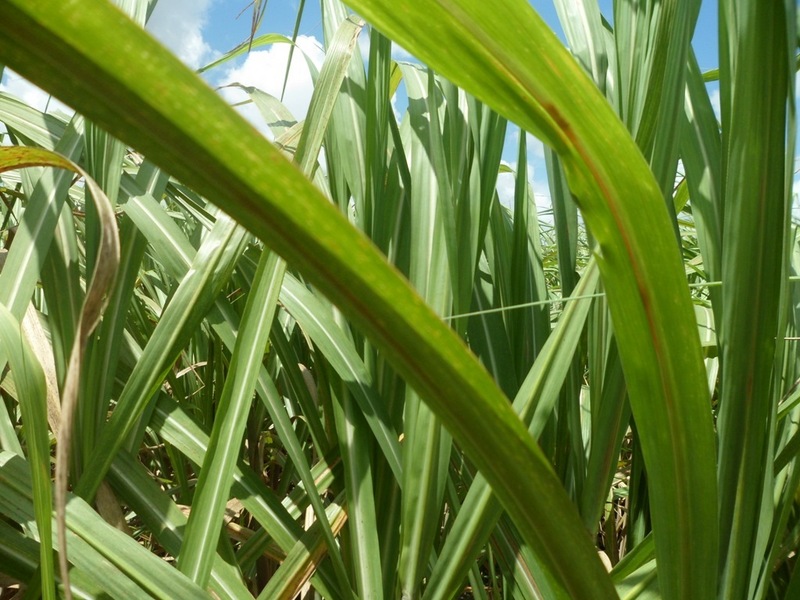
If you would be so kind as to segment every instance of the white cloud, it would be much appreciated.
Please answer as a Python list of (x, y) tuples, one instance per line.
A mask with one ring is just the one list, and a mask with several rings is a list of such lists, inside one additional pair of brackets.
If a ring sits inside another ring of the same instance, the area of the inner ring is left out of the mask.
[(205, 40), (203, 34), (203, 30), (206, 24), (209, 9), (212, 0), (159, 0), (147, 24), (147, 30), (177, 55), (184, 63), (193, 68), (198, 68), (213, 58), (215, 53)]
[[(204, 40), (202, 32), (212, 0), (160, 0), (156, 6), (147, 27), (149, 31), (191, 67), (195, 68), (212, 59), (215, 54)], [(0, 90), (14, 96), (26, 104), (39, 110), (49, 112), (60, 111), (71, 115), (74, 111), (45, 92), (10, 70), (6, 69), (0, 86)]]
[[(257, 50), (250, 52), (240, 66), (230, 68), (222, 77), (219, 85), (227, 85), (235, 83), (255, 87), (273, 96), (280, 98), (289, 55), (289, 44), (275, 44), (266, 50)], [(323, 63), (324, 53), (318, 40), (312, 36), (298, 36), (297, 44), (289, 71), (283, 103), (296, 119), (302, 120), (306, 115), (313, 91), (313, 84), (306, 60), (307, 56), (318, 69)], [(260, 128), (264, 128), (263, 120), (253, 105), (242, 106), (242, 113)], [(246, 99), (246, 95), (242, 90), (235, 88), (227, 88), (220, 91), (229, 102), (238, 102)]]
[(515, 177), (514, 173), (505, 172), (498, 175), (496, 187), (499, 199), (502, 205), (511, 208), (514, 203)]
[[(67, 115), (72, 115), (75, 111), (58, 100), (9, 69), (6, 69), (0, 82), (0, 92), (7, 93), (29, 106), (42, 112), (54, 113), (58, 112)], [(11, 145), (11, 139), (7, 134), (6, 126), (0, 123), (0, 146), (6, 146)]]
[(10, 94), (27, 105), (43, 112), (54, 112), (59, 111), (71, 115), (74, 111), (41, 89), (14, 72), (6, 69), (0, 86), (0, 91)]
[[(543, 212), (551, 210), (552, 206), (549, 188), (545, 175), (538, 177), (534, 176), (534, 163), (529, 162), (527, 173), (529, 185), (533, 195), (539, 217), (541, 220)], [(515, 173), (505, 172), (499, 174), (496, 186), (498, 197), (503, 205), (510, 208), (513, 207), (516, 177)], [(516, 162), (505, 163), (515, 172), (517, 168)], [(544, 220), (552, 220), (546, 216)]]
[(539, 160), (543, 160), (545, 156), (544, 151), (544, 146), (541, 140), (538, 139), (529, 133), (527, 136), (527, 151), (529, 158), (534, 158)]

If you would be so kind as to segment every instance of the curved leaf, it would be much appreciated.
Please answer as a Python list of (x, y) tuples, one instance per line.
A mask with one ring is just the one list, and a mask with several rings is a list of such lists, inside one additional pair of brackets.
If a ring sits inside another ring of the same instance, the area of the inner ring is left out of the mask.
[[(295, 265), (365, 331), (432, 408), (485, 476), (521, 531), (567, 593), (580, 598), (612, 598), (615, 593), (574, 508), (546, 460), (495, 384), (460, 342), (374, 249), (304, 177), (204, 84), (112, 6), (83, 0), (11, 0), (0, 4), (0, 60), (73, 105), (121, 139), (132, 144), (220, 206)], [(510, 112), (508, 68), (486, 53), (484, 25), (530, 25), (525, 3), (500, 2), (487, 7), (483, 27), (476, 19), (468, 29), (454, 26), (455, 31), (469, 34), (467, 41), (449, 36), (437, 41), (437, 54), (453, 40), (456, 48), (474, 47), (458, 70), (476, 69), (471, 57), (482, 57), (499, 77), (490, 103), (507, 113), (524, 114), (520, 122), (527, 127), (534, 113), (556, 133), (555, 120), (539, 108), (527, 115), (531, 103), (520, 103)], [(637, 281), (624, 245), (613, 236), (615, 217), (606, 209), (595, 221), (595, 235), (602, 233), (607, 270), (621, 265), (617, 294), (631, 289), (638, 300), (640, 286), (657, 309), (670, 302), (688, 308), (688, 296), (682, 295), (677, 262), (669, 269), (663, 285), (652, 281), (654, 270), (643, 271), (649, 278)], [(634, 358), (633, 370), (643, 399), (652, 392), (654, 406), (664, 409), (673, 439), (690, 429), (679, 422), (686, 412), (665, 401), (677, 376), (670, 361), (660, 364), (652, 355), (675, 349), (657, 343), (655, 349)], [(680, 549), (687, 560), (716, 554), (707, 551), (710, 537), (698, 536), (695, 518), (716, 502), (710, 493), (701, 504), (682, 502), (688, 492), (671, 460), (663, 470), (665, 500), (678, 497), (689, 512), (676, 531), (694, 545)], [(433, 23), (455, 24), (464, 11), (449, 5), (439, 21), (434, 18), (443, 5), (405, 2), (403, 11), (416, 16), (427, 13), (421, 27), (409, 17), (410, 31), (431, 32)], [(682, 331), (680, 309), (669, 309), (679, 317), (664, 332), (658, 319), (642, 333), (637, 327), (651, 317), (639, 303), (627, 333), (634, 344), (661, 334), (669, 340)], [(662, 252), (669, 229), (660, 225), (658, 214), (647, 202), (638, 250), (644, 240)], [(604, 183), (615, 189), (640, 174), (635, 162), (632, 171), (602, 172)], [(675, 456), (690, 478), (705, 473), (703, 460), (690, 463), (681, 451), (687, 444), (678, 442)], [(652, 177), (644, 176), (624, 197), (651, 198)], [(573, 157), (586, 148), (574, 148), (568, 132), (556, 137), (558, 148)], [(584, 198), (596, 198), (594, 180), (585, 171), (580, 178)], [(525, 74), (531, 54), (517, 55), (509, 66)], [(703, 560), (697, 560), (697, 582), (713, 579)], [(608, 116), (609, 108), (588, 114), (587, 127)], [(684, 370), (692, 379), (694, 355), (689, 344)], [(531, 40), (552, 38), (551, 34), (531, 27)], [(693, 411), (697, 406), (696, 393), (681, 399)], [(543, 48), (543, 56), (564, 62), (553, 48)], [(562, 88), (564, 75), (550, 77), (549, 86)], [(147, 56), (148, 61), (130, 61), (131, 51)], [(655, 430), (656, 413), (643, 425)], [(505, 29), (500, 36), (510, 43), (514, 38)], [(573, 63), (567, 63), (565, 75), (577, 71)], [(620, 157), (613, 138), (611, 157)], [(64, 64), (69, 65), (71, 78), (64, 78)], [(663, 298), (651, 291), (667, 288)], [(703, 418), (693, 427), (702, 433)], [(626, 222), (623, 231), (630, 233), (632, 222)]]
[(670, 219), (661, 192), (639, 149), (598, 89), (525, 0), (483, 1), (348, 0), (369, 22), (438, 71), (553, 147), (563, 162), (573, 194), (598, 245), (596, 252), (605, 284), (633, 410), (648, 470), (657, 553), (665, 598), (709, 598), (715, 595), (717, 566), (717, 502), (714, 433), (700, 345), (691, 301)]

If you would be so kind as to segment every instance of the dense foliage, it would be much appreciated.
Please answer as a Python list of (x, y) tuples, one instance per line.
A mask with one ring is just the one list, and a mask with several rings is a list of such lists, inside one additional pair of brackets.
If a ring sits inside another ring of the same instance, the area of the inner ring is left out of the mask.
[[(569, 47), (559, 41), (524, 0), (348, 0), (320, 0), (326, 49), (307, 115), (293, 115), (275, 98), (251, 87), (245, 90), (271, 132), (270, 142), (141, 28), (158, 0), (5, 0), (0, 3), (0, 61), (78, 111), (43, 112), (0, 92), (0, 248), (0, 586), (41, 596), (119, 597), (324, 598), (797, 598), (800, 370), (797, 354), (797, 246), (791, 212), (795, 130), (796, 5), (788, 0), (719, 0), (720, 68), (701, 74), (690, 45), (701, 0), (617, 1), (605, 17), (593, 0), (554, 0)], [(518, 135), (517, 172), (500, 160), (514, 126), (544, 141), (553, 214), (538, 216), (529, 180), (526, 135)], [(504, 171), (516, 178), (511, 208), (500, 203), (496, 183)], [(210, 69), (260, 44), (292, 42), (271, 34), (246, 41)], [(422, 62), (393, 61), (392, 39)], [(721, 111), (715, 114), (706, 86), (718, 79)], [(268, 3), (253, 2), (254, 35)], [(391, 102), (401, 87), (408, 102), (397, 116)], [(368, 61), (358, 51), (359, 35), (368, 39)]]

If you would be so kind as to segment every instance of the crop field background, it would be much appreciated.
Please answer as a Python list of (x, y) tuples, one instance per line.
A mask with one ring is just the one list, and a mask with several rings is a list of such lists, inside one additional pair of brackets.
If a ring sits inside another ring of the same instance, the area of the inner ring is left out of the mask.
[[(193, 70), (143, 30), (158, 0), (1, 0), (0, 73), (20, 75), (54, 97), (45, 110), (19, 95), (0, 91), (0, 597), (344, 599), (800, 599), (800, 463), (800, 245), (792, 214), (796, 139), (797, 5), (791, 0), (720, 0), (714, 4), (719, 68), (700, 70), (692, 43), (701, 0), (615, 0), (600, 7), (596, 0), (553, 0), (566, 45), (524, 0), (318, 0), (324, 46), (313, 59), (293, 35), (262, 33), (266, 11), (291, 5), (299, 25), (307, 1), (257, 0), (245, 8), (251, 31), (233, 50)], [(305, 114), (293, 114), (280, 96), (247, 84), (214, 91), (203, 77), (254, 50), (283, 44), (307, 64), (314, 89)], [(527, 133), (543, 143), (550, 200), (544, 215), (534, 196)], [(398, 61), (393, 42), (410, 54)]]

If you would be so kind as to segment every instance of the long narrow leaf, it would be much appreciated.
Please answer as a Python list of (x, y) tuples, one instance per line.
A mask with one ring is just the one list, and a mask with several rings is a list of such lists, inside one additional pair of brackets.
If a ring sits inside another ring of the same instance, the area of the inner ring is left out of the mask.
[[(0, 5), (0, 59), (78, 108), (120, 138), (135, 144), (157, 163), (167, 164), (174, 174), (214, 200), (300, 268), (320, 289), (331, 296), (375, 341), (436, 412), (491, 483), (523, 533), (566, 589), (575, 596), (589, 598), (614, 596), (610, 583), (566, 496), (547, 463), (500, 392), (459, 341), (388, 266), (371, 245), (347, 225), (343, 217), (264, 140), (195, 77), (113, 8), (84, 1), (31, 3), (14, 0)], [(620, 262), (620, 295), (627, 285), (635, 299), (641, 293), (659, 309), (666, 302), (689, 308), (681, 287), (677, 262), (644, 272), (654, 276), (637, 282), (633, 272), (619, 256), (623, 243), (607, 245), (608, 273)], [(694, 523), (714, 501), (711, 493), (706, 503), (685, 503), (682, 496), (671, 505), (691, 511), (674, 530), (688, 543), (679, 551), (697, 581), (707, 581), (709, 570), (694, 556), (707, 556), (708, 536), (698, 536)], [(631, 368), (645, 398), (660, 408), (674, 406), (651, 398), (663, 398), (661, 384), (675, 385), (674, 364), (643, 361), (636, 355)], [(643, 198), (653, 197), (645, 177), (626, 158), (626, 167), (604, 184), (631, 185), (630, 193), (641, 210)], [(693, 457), (657, 470), (664, 473), (664, 493), (686, 487), (674, 484), (674, 474), (705, 475), (703, 464)], [(689, 416), (702, 442), (704, 419), (685, 410), (665, 414), (653, 431), (670, 422), (677, 438), (686, 428), (679, 418)], [(664, 247), (664, 234), (657, 212), (653, 224), (640, 229), (645, 252)], [(686, 364), (680, 375), (692, 379), (694, 355), (682, 340), (680, 350)], [(493, 8), (484, 22), (491, 24), (521, 22)], [(656, 331), (667, 339), (682, 330), (679, 310), (667, 329)], [(630, 327), (628, 333), (633, 342), (644, 335), (647, 347), (653, 342), (647, 328)], [(130, 62), (128, 52), (134, 46), (151, 58), (147, 63)], [(430, 21), (432, 3), (408, 10), (425, 16), (421, 32)], [(537, 35), (535, 20), (524, 18), (532, 30), (526, 40), (550, 39), (547, 32)], [(648, 320), (641, 305), (635, 305), (633, 323), (662, 323)], [(583, 178), (581, 188), (587, 201), (595, 198), (590, 178)], [(665, 552), (678, 553), (679, 542), (665, 534)], [(696, 395), (688, 389), (681, 405), (697, 409)], [(615, 221), (609, 214), (597, 220), (597, 232)], [(73, 75), (67, 86), (61, 64), (69, 60)], [(536, 48), (511, 63), (515, 67), (537, 55)], [(476, 57), (488, 57), (486, 49), (471, 42)], [(486, 422), (492, 422), (494, 435), (485, 436)], [(638, 236), (639, 229), (625, 227), (625, 234)], [(568, 137), (562, 134), (558, 147), (565, 150)], [(507, 81), (500, 80), (492, 88), (507, 89)], [(608, 110), (599, 109), (596, 118), (608, 118)], [(492, 102), (508, 109), (507, 98)], [(703, 445), (698, 456), (712, 456)], [(527, 114), (529, 107), (518, 106), (516, 112)], [(618, 155), (617, 145), (611, 145), (610, 156)], [(549, 58), (558, 55), (550, 48), (544, 50)], [(486, 70), (470, 64), (471, 73)], [(656, 340), (659, 352), (669, 350)], [(501, 39), (518, 39), (503, 32)], [(437, 40), (437, 49), (449, 41)], [(440, 22), (452, 22), (447, 14)], [(135, 104), (136, 111), (122, 109)], [(531, 114), (545, 115), (537, 108)]]

